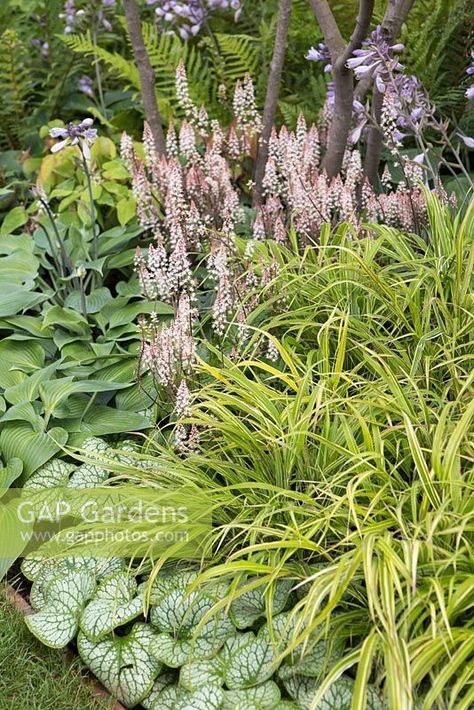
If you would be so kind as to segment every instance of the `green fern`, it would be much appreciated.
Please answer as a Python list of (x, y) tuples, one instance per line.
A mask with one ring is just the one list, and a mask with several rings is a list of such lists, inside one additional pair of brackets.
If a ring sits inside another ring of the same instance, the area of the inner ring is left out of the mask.
[(27, 112), (27, 102), (31, 87), (28, 70), (26, 64), (26, 51), (17, 34), (12, 30), (5, 30), (0, 37), (0, 94), (1, 98), (0, 109), (0, 144), (13, 149), (20, 147), (20, 142), (22, 131), (22, 123)]

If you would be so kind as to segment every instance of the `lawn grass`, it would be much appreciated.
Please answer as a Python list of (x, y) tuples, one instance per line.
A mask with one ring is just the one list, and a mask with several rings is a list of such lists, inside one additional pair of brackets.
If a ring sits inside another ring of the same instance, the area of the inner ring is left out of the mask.
[(69, 665), (64, 662), (61, 652), (45, 647), (30, 634), (24, 623), (23, 616), (8, 600), (3, 587), (0, 592), (0, 710), (104, 710), (111, 707), (109, 703), (94, 696), (92, 689), (81, 681), (81, 667), (78, 661)]

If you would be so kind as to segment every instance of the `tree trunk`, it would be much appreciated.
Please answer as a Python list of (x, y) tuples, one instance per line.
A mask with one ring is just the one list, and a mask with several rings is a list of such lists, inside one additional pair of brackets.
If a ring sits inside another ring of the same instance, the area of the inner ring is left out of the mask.
[(265, 100), (262, 131), (260, 137), (254, 175), (255, 184), (253, 201), (254, 205), (258, 205), (262, 202), (263, 190), (263, 182), (268, 155), (271, 132), (274, 124), (280, 87), (291, 16), (291, 10), (292, 0), (280, 0), (276, 35)]
[(327, 149), (323, 161), (323, 168), (330, 178), (334, 177), (340, 172), (351, 126), (354, 91), (353, 75), (346, 65), (354, 50), (359, 48), (366, 37), (369, 30), (374, 8), (374, 0), (359, 0), (359, 10), (355, 28), (348, 44), (344, 42), (331, 9), (327, 0), (309, 0), (331, 56), (332, 70), (335, 88), (334, 114), (329, 131)]
[(136, 0), (123, 0), (125, 15), (134, 57), (137, 65), (141, 86), (141, 91), (146, 121), (148, 122), (152, 133), (156, 149), (159, 154), (166, 154), (166, 143), (163, 129), (161, 116), (157, 104), (155, 86), (155, 76), (144, 44), (138, 8)]

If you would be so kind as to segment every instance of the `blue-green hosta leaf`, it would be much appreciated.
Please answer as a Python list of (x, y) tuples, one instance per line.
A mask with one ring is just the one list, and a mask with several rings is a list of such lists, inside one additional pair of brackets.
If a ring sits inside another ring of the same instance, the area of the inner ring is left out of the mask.
[[(235, 626), (239, 629), (243, 629), (251, 627), (254, 622), (266, 615), (266, 598), (262, 587), (249, 590), (243, 593), (232, 602), (230, 609), (230, 616)], [(275, 585), (274, 593), (271, 602), (270, 608), (273, 616), (280, 613), (286, 606), (292, 585), (291, 580), (278, 580)]]
[(281, 698), (280, 690), (277, 684), (273, 681), (269, 680), (259, 685), (249, 688), (238, 690), (234, 690), (225, 692), (222, 710), (273, 710), (278, 704)]
[(83, 661), (111, 693), (127, 707), (133, 707), (149, 694), (152, 689), (155, 680), (161, 669), (161, 664), (151, 655), (149, 649), (154, 633), (148, 624), (136, 622), (128, 636), (111, 636), (99, 642), (92, 642), (83, 632), (79, 632), (77, 642), (79, 653)]
[(268, 642), (260, 638), (248, 639), (248, 641), (240, 646), (231, 654), (226, 664), (224, 676), (226, 685), (230, 689), (241, 689), (251, 687), (262, 683), (269, 678), (275, 670), (275, 659), (272, 647)]
[(69, 480), (71, 473), (76, 470), (76, 466), (66, 462), (59, 458), (54, 458), (33, 473), (23, 487), (29, 489), (41, 489), (66, 486)]
[(123, 571), (115, 574), (102, 581), (94, 597), (85, 608), (80, 619), (80, 629), (93, 641), (99, 641), (116, 628), (138, 617), (143, 611), (143, 599), (141, 595), (137, 597), (137, 582), (127, 572)]
[(93, 405), (84, 417), (82, 423), (82, 429), (94, 435), (100, 436), (125, 432), (139, 431), (150, 428), (152, 424), (150, 417), (137, 412), (123, 411), (110, 406), (100, 405)]
[(43, 591), (44, 605), (38, 612), (26, 617), (26, 623), (31, 632), (46, 645), (53, 648), (61, 648), (67, 645), (77, 634), (79, 616), (86, 601), (93, 595), (95, 588), (95, 578), (92, 573), (85, 571), (74, 571), (67, 575), (53, 578)]
[(26, 375), (39, 369), (43, 366), (45, 357), (45, 351), (36, 341), (26, 341), (18, 342), (9, 338), (6, 338), (0, 342), (0, 387), (6, 389), (18, 384), (24, 379)]
[[(86, 295), (85, 299), (86, 305), (86, 312), (89, 314), (97, 313), (108, 303), (112, 300), (112, 296), (108, 288), (103, 287), (92, 291), (91, 293)], [(82, 314), (82, 308), (80, 294), (79, 292), (72, 292), (67, 297), (65, 301), (65, 306), (71, 308), (77, 312)]]
[(159, 708), (160, 696), (166, 688), (173, 687), (177, 690), (176, 680), (177, 681), (176, 675), (173, 672), (164, 670), (159, 674), (153, 685), (151, 692), (146, 697), (142, 699), (141, 704), (146, 710), (151, 710)]
[(203, 686), (213, 685), (216, 686), (222, 686), (224, 681), (223, 672), (224, 670), (222, 662), (219, 657), (215, 657), (207, 660), (194, 661), (186, 664), (181, 667), (179, 679), (180, 686), (190, 691), (194, 691)]
[(0, 499), (3, 494), (21, 474), (23, 469), (23, 464), (21, 460), (17, 458), (12, 458), (5, 467), (0, 467)]
[(7, 461), (13, 458), (18, 458), (23, 461), (24, 473), (28, 477), (56, 454), (67, 441), (68, 435), (64, 429), (57, 427), (43, 433), (35, 432), (27, 422), (8, 422), (4, 426), (0, 435), (0, 450)]

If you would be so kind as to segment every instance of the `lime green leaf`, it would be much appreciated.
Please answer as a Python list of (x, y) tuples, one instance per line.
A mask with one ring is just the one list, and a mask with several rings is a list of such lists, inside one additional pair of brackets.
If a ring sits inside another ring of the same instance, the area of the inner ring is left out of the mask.
[(123, 198), (117, 202), (116, 206), (118, 219), (121, 226), (125, 226), (129, 222), (132, 220), (136, 213), (136, 202), (134, 196)]

